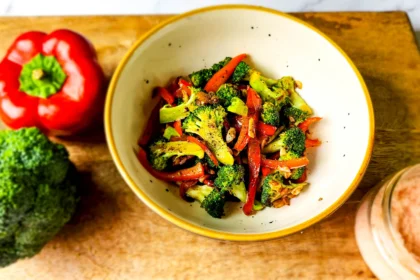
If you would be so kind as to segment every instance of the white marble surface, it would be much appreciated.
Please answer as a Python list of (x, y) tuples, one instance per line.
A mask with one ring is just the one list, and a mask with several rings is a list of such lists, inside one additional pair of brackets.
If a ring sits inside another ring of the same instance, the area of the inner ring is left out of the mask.
[(70, 15), (103, 14), (157, 14), (180, 13), (195, 8), (218, 4), (235, 3), (245, 3), (269, 7), (288, 12), (305, 11), (379, 11), (402, 10), (407, 12), (416, 30), (420, 30), (420, 0), (260, 0), (236, 1), (214, 0), (69, 0), (0, 0), (0, 15)]
[(307, 11), (389, 11), (393, 10), (406, 11), (409, 16), (415, 30), (420, 34), (420, 0), (258, 0), (239, 1), (213, 0), (0, 0), (0, 15), (13, 16), (42, 15), (78, 15), (101, 14), (167, 14), (178, 13), (197, 8), (211, 5), (233, 3), (241, 3), (266, 6), (272, 8), (288, 12)]

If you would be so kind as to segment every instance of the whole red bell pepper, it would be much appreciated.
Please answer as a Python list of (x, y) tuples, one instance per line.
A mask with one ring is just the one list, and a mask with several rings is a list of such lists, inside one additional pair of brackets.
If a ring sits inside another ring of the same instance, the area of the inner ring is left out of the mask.
[(49, 34), (36, 31), (25, 32), (17, 38), (8, 50), (0, 65), (0, 117), (7, 126), (13, 129), (35, 126), (46, 132), (57, 135), (64, 135), (73, 134), (86, 128), (92, 123), (100, 118), (104, 100), (104, 74), (97, 61), (95, 50), (89, 41), (79, 34), (69, 30), (57, 30)]

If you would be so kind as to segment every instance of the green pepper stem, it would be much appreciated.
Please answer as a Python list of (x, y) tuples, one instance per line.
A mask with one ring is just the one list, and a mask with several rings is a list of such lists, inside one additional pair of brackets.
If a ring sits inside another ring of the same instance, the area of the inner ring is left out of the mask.
[(41, 68), (37, 69), (34, 69), (32, 72), (32, 79), (37, 80), (39, 80), (43, 78), (44, 77), (44, 73), (43, 69), (39, 69)]

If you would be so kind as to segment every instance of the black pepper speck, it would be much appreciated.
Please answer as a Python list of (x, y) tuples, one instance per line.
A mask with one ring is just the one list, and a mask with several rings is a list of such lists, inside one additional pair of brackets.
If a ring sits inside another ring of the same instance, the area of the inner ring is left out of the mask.
[(271, 37), (271, 34), (268, 34), (269, 37)]
[(154, 181), (150, 180), (149, 179), (150, 183), (154, 183), (152, 182)]
[(149, 80), (145, 80), (146, 84), (149, 84)]
[(318, 61), (320, 61), (320, 58), (318, 58)]
[(344, 129), (346, 129), (346, 126), (344, 126)]
[(169, 189), (164, 190), (167, 192), (169, 192)]
[(347, 156), (345, 155), (344, 153), (343, 157)]
[(253, 25), (252, 27), (251, 25), (251, 29), (254, 29)]
[(272, 221), (268, 222), (271, 224), (274, 222)]
[(168, 45), (170, 48), (172, 44), (170, 43)]
[(350, 115), (350, 113), (347, 114)]

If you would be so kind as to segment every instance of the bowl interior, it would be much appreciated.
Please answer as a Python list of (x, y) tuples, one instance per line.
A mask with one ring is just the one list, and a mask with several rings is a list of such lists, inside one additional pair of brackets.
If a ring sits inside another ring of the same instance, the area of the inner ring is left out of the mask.
[[(140, 43), (122, 67), (121, 71), (115, 78), (115, 88), (111, 88), (107, 116), (110, 145), (121, 163), (118, 167), (126, 179), (133, 182), (131, 186), (147, 204), (162, 214), (176, 217), (181, 225), (189, 224), (193, 226), (236, 235), (262, 234), (281, 231), (289, 233), (308, 225), (318, 217), (338, 207), (354, 188), (363, 172), (370, 155), (372, 122), (368, 95), (349, 62), (329, 41), (315, 31), (289, 17), (262, 10), (245, 8), (207, 9), (199, 13), (193, 13), (178, 19), (152, 33)], [(196, 203), (187, 203), (179, 197), (177, 188), (154, 178), (140, 165), (134, 151), (138, 149), (136, 143), (144, 128), (150, 113), (155, 103), (151, 96), (153, 87), (166, 85), (170, 79), (209, 66), (227, 56), (234, 56), (240, 53), (246, 53), (250, 56), (248, 61), (268, 77), (278, 78), (289, 74), (304, 84), (299, 92), (323, 120), (313, 127), (314, 137), (318, 137), (324, 142), (320, 148), (307, 150), (311, 162), (309, 168), (309, 187), (291, 201), (291, 205), (278, 209), (268, 208), (251, 217), (243, 215), (240, 203), (229, 203), (226, 209), (227, 216), (222, 219), (213, 219)]]

